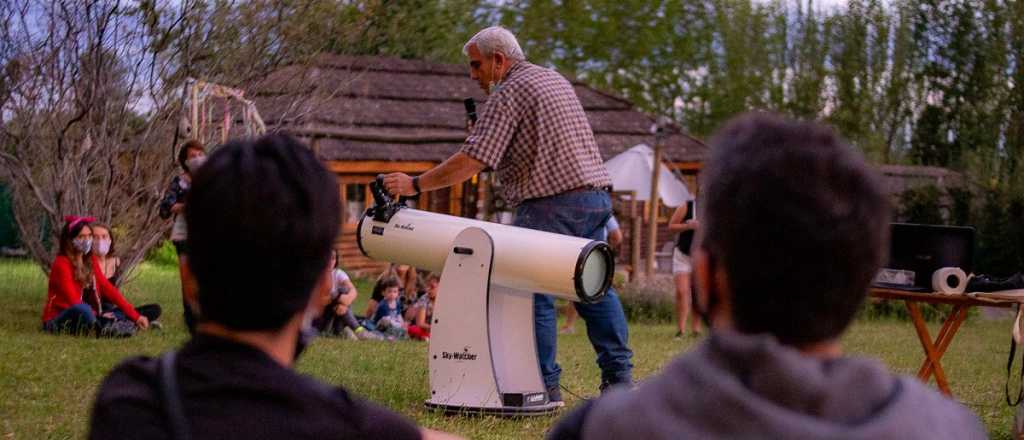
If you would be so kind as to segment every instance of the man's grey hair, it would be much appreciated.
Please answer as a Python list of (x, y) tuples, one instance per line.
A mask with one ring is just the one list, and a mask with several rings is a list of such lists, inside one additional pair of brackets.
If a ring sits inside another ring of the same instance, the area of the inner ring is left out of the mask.
[(512, 60), (521, 61), (526, 60), (523, 52), (515, 36), (508, 30), (500, 26), (491, 26), (480, 31), (469, 40), (463, 47), (463, 53), (468, 56), (470, 45), (475, 45), (484, 57), (490, 57), (499, 52)]

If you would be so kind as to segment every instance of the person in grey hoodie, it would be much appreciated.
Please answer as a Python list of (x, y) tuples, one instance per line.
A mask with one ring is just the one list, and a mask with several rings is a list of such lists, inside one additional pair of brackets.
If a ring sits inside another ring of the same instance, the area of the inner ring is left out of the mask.
[(672, 361), (662, 372), (632, 390), (623, 388), (583, 404), (558, 422), (548, 434), (548, 439), (744, 439), (759, 438), (812, 439), (979, 439), (987, 436), (976, 415), (915, 379), (892, 374), (878, 361), (843, 355), (838, 341), (866, 297), (866, 292), (887, 251), (889, 212), (888, 202), (877, 178), (859, 155), (827, 126), (753, 113), (734, 118), (711, 140), (712, 157), (704, 169), (699, 218), (702, 226), (693, 245), (694, 307), (710, 327), (712, 335), (695, 349)]

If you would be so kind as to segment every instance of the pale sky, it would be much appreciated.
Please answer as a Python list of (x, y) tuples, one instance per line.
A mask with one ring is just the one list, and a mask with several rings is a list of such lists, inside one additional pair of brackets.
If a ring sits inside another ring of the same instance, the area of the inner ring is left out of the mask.
[[(845, 6), (848, 0), (814, 0), (814, 4), (815, 8), (820, 8), (828, 10), (837, 7)], [(786, 4), (793, 4), (797, 1), (806, 5), (807, 0), (786, 0)], [(763, 3), (767, 3), (771, 0), (754, 0)], [(883, 1), (884, 4), (888, 4), (888, 1)]]

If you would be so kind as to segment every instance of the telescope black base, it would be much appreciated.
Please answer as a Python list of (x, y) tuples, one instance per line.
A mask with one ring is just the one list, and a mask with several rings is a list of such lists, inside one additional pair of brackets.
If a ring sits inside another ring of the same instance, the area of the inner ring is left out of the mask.
[(564, 405), (561, 403), (549, 403), (542, 405), (538, 405), (523, 407), (515, 407), (511, 406), (499, 407), (475, 407), (440, 404), (424, 401), (425, 408), (442, 412), (446, 415), (468, 415), (477, 416), (488, 415), (504, 417), (526, 417), (539, 416), (551, 414), (559, 410)]

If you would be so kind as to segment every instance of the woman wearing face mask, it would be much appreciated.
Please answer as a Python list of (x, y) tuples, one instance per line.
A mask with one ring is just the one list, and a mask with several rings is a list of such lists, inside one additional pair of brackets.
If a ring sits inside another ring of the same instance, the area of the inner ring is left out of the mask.
[(181, 280), (185, 322), (190, 334), (194, 334), (196, 322), (198, 315), (197, 286), (195, 281), (187, 267), (187, 227), (185, 221), (185, 198), (190, 187), (193, 173), (202, 165), (206, 157), (206, 151), (202, 144), (194, 139), (181, 146), (177, 159), (182, 169), (182, 173), (174, 177), (159, 207), (160, 218), (168, 219), (173, 215), (174, 219), (170, 238), (175, 247), (179, 260), (179, 272)]
[(95, 257), (89, 254), (92, 248), (93, 238), (90, 224), (94, 218), (69, 216), (65, 218), (65, 224), (61, 231), (59, 242), (59, 252), (54, 261), (50, 271), (47, 298), (42, 317), (44, 331), (55, 333), (65, 332), (77, 334), (90, 332), (97, 327), (98, 317), (106, 312), (102, 307), (103, 300), (112, 303), (123, 312), (124, 317), (143, 330), (149, 327), (149, 319), (138, 312), (104, 276)]
[(90, 225), (92, 230), (93, 242), (91, 253), (95, 256), (103, 274), (111, 283), (117, 285), (121, 275), (119, 271), (121, 262), (119, 258), (115, 256), (114, 247), (111, 234), (110, 229), (106, 224), (95, 222)]
[[(112, 284), (116, 286), (121, 276), (119, 271), (121, 260), (115, 256), (115, 249), (110, 227), (103, 223), (95, 222), (90, 224), (93, 240), (90, 253), (96, 260), (104, 277)], [(147, 318), (152, 326), (159, 328), (158, 320), (162, 312), (162, 308), (157, 304), (147, 304), (135, 307), (136, 311)], [(126, 319), (124, 312), (111, 303), (103, 302), (102, 310), (112, 312), (110, 316), (122, 320)]]

